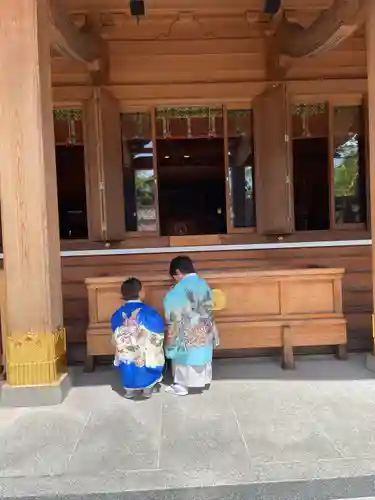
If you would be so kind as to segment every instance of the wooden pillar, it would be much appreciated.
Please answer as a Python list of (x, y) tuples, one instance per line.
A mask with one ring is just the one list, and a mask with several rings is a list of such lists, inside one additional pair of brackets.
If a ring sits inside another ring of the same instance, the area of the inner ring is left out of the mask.
[(375, 2), (368, 2), (368, 10), (366, 31), (367, 33), (367, 62), (368, 84), (368, 130), (369, 138), (368, 142), (369, 146), (369, 166), (370, 178), (368, 182), (370, 182), (370, 213), (371, 225), (372, 245), (371, 249), (372, 255), (372, 291), (373, 301), (372, 312), (373, 310), (372, 319), (373, 349), (373, 355), (368, 357), (367, 364), (368, 368), (375, 370), (375, 315)]
[(7, 299), (8, 331), (6, 351), (7, 371), (7, 381), (10, 386), (55, 384), (61, 378), (65, 357), (65, 332), (63, 328), (60, 250), (53, 120), (50, 57), (49, 20), (46, 0), (1, 0), (0, 7), (0, 171), (1, 184), (0, 188)]

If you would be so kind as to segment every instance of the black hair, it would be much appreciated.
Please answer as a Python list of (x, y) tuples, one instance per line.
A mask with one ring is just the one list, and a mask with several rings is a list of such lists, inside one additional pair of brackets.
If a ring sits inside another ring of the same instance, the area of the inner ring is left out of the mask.
[(142, 284), (140, 280), (136, 278), (132, 277), (122, 283), (121, 287), (121, 291), (122, 297), (125, 301), (134, 300), (138, 300), (139, 298), (140, 292), (142, 288)]
[(174, 258), (173, 258), (170, 264), (169, 272), (171, 277), (172, 277), (176, 276), (178, 271), (180, 271), (180, 273), (184, 275), (192, 273), (195, 273), (195, 270), (194, 265), (190, 257), (186, 256), (179, 256)]

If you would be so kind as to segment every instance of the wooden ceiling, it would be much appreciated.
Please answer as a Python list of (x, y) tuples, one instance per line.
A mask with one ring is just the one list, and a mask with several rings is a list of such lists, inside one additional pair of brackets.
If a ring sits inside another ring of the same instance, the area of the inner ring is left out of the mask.
[[(331, 47), (351, 35), (357, 26), (363, 23), (366, 0), (283, 0), (278, 15), (273, 18), (265, 17), (263, 12), (266, 4), (264, 0), (145, 0), (146, 15), (138, 21), (130, 12), (128, 0), (50, 0), (54, 10), (67, 13), (78, 29), (89, 26), (92, 31), (91, 37), (94, 45), (93, 33), (108, 41), (128, 40), (199, 39), (245, 38), (253, 36), (264, 36), (268, 39), (275, 38), (275, 52), (292, 57), (303, 57), (321, 49), (328, 41)], [(304, 28), (309, 28), (310, 33), (304, 33)], [(87, 34), (83, 31), (81, 39)], [(76, 44), (81, 42), (75, 39)]]
[[(128, 0), (61, 0), (61, 4), (71, 16), (78, 28), (88, 21), (98, 29), (103, 37), (108, 39), (147, 38), (158, 36), (149, 24), (155, 23), (172, 28), (169, 23), (187, 23), (194, 22), (200, 25), (204, 34), (205, 25), (209, 25), (215, 33), (215, 24), (225, 23), (229, 26), (236, 21), (243, 20), (247, 26), (263, 22), (262, 14), (265, 4), (264, 0), (145, 0), (146, 15), (138, 25), (135, 18), (130, 13)], [(328, 9), (332, 4), (332, 0), (283, 0), (282, 4), (288, 19), (297, 20), (306, 27), (313, 22), (322, 10)], [(147, 28), (150, 32), (148, 37), (143, 28)], [(135, 30), (138, 35), (133, 36)], [(242, 30), (239, 36), (243, 35)]]
[[(287, 79), (342, 77), (364, 77), (366, 73), (365, 44), (362, 27), (358, 28), (355, 37), (350, 37), (359, 23), (357, 17), (365, 0), (282, 0), (282, 13), (271, 21), (262, 15), (266, 0), (145, 0), (146, 16), (139, 21), (130, 15), (129, 0), (49, 0), (58, 2), (76, 27), (78, 38), (82, 27), (90, 27), (92, 35), (99, 36), (106, 42), (106, 59), (98, 59), (104, 76), (97, 82), (109, 85), (124, 85), (125, 100), (132, 102), (138, 86), (161, 84), (178, 85), (188, 83), (214, 83), (281, 81)], [(72, 38), (74, 47), (79, 47), (84, 57), (79, 58), (57, 57), (57, 51), (53, 51), (53, 85), (91, 85), (94, 65), (89, 62), (82, 40)], [(140, 90), (143, 100), (151, 93), (154, 99), (155, 89)], [(339, 54), (334, 51), (340, 43)], [(318, 53), (316, 57), (305, 57)]]
[[(230, 15), (241, 14), (247, 11), (262, 12), (264, 7), (264, 0), (207, 0), (203, 1), (199, 0), (145, 0), (145, 5), (147, 14), (153, 16), (177, 13), (183, 11), (189, 11), (201, 14), (226, 15)], [(68, 12), (77, 12), (82, 11), (94, 13), (109, 11), (129, 11), (129, 4), (128, 0), (62, 0), (62, 3)], [(332, 0), (282, 0), (283, 8), (287, 10), (295, 10), (318, 11), (328, 9), (332, 4)]]

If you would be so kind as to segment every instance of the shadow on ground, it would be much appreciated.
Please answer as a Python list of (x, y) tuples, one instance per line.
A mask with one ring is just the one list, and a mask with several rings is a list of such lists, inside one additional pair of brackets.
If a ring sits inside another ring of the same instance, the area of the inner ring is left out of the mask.
[[(364, 369), (365, 356), (360, 354), (352, 354), (347, 361), (340, 361), (329, 355), (304, 355), (296, 357), (296, 370), (286, 371), (281, 368), (279, 358), (239, 358), (217, 359), (213, 361), (213, 377), (214, 381), (234, 380), (232, 381), (271, 380), (296, 381), (333, 381), (368, 380), (374, 378), (374, 374)], [(82, 373), (82, 367), (77, 366), (71, 369), (72, 384), (76, 387), (107, 385), (111, 385), (112, 390), (123, 396), (123, 389), (117, 372), (110, 364), (104, 363), (97, 366), (94, 372), (88, 373)], [(167, 367), (162, 385), (171, 383), (172, 379), (169, 366)]]

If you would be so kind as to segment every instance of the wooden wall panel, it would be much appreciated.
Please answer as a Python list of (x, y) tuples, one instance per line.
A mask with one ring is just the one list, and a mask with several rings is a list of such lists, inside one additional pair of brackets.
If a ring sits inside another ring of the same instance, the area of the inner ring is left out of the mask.
[(197, 83), (210, 81), (224, 82), (231, 81), (255, 81), (264, 79), (265, 75), (264, 64), (264, 58), (262, 52), (256, 53), (200, 54), (143, 56), (125, 55), (111, 58), (111, 82), (116, 85), (138, 84), (142, 85), (152, 83), (156, 84), (163, 83)]
[[(198, 270), (209, 270), (249, 268), (249, 269), (299, 267), (315, 265), (331, 267), (343, 267), (347, 270), (343, 283), (344, 291), (343, 296), (344, 312), (348, 320), (349, 350), (370, 350), (372, 341), (371, 332), (371, 270), (370, 247), (348, 247), (344, 248), (291, 249), (251, 251), (213, 252), (195, 253), (191, 255)], [(68, 330), (68, 341), (71, 346), (85, 343), (85, 331), (88, 319), (87, 299), (84, 278), (92, 276), (119, 275), (141, 275), (151, 272), (167, 273), (169, 262), (174, 254), (159, 254), (155, 255), (134, 255), (91, 257), (63, 257), (63, 287), (65, 323)]]

